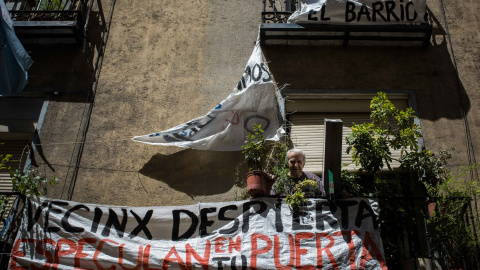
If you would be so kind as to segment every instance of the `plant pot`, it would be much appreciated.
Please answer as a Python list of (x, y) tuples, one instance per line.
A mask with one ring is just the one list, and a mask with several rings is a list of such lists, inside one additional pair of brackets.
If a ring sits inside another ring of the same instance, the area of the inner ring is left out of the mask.
[(430, 218), (432, 218), (434, 214), (434, 213), (436, 210), (437, 203), (435, 202), (429, 202), (428, 205), (427, 205)]
[[(256, 196), (265, 195), (267, 192), (267, 182), (268, 175), (262, 171), (251, 171), (247, 173), (247, 192), (250, 196), (254, 197)], [(269, 186), (273, 185), (273, 181)]]
[(316, 193), (316, 187), (310, 186), (304, 186), (303, 188), (302, 186), (302, 190), (305, 194), (305, 197), (315, 197)]
[(275, 181), (275, 179), (271, 177), (269, 176), (271, 175), (265, 174), (265, 181), (266, 181), (265, 183), (266, 187), (265, 192), (266, 190), (266, 195), (269, 195)]

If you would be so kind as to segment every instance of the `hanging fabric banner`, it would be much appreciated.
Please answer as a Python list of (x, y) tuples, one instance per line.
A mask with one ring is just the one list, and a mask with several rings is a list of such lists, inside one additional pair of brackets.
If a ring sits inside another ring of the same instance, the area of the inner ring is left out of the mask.
[(27, 83), (27, 77), (28, 79), (27, 71), (33, 62), (28, 54), (25, 50), (15, 34), (13, 24), (5, 4), (4, 0), (0, 0), (0, 10), (1, 14), (0, 23), (0, 96), (7, 96), (15, 94), (23, 90)]
[(386, 269), (378, 219), (378, 202), (372, 199), (354, 198), (330, 202), (324, 199), (310, 199), (293, 214), (284, 200), (277, 198), (263, 198), (245, 201), (214, 203), (204, 203), (188, 206), (160, 207), (134, 207), (85, 204), (68, 201), (35, 198), (27, 201), (21, 224), (11, 254), (9, 269), (185, 269), (293, 269)]
[(257, 42), (243, 74), (238, 84), (229, 96), (204, 116), (195, 119), (167, 130), (141, 136), (133, 137), (134, 141), (157, 145), (176, 146), (204, 150), (229, 151), (240, 150), (245, 141), (245, 137), (249, 132), (253, 133), (254, 124), (260, 125), (264, 132), (264, 136), (270, 140), (278, 140), (283, 132), (281, 125), (282, 120), (278, 108), (278, 102), (276, 96), (276, 87), (271, 74), (267, 66), (264, 62), (259, 42)]
[(349, 24), (364, 25), (375, 24), (379, 25), (392, 24), (400, 24), (425, 23), (426, 0), (420, 0), (363, 0), (300, 0), (300, 8), (295, 11), (288, 19), (288, 23), (305, 24)]

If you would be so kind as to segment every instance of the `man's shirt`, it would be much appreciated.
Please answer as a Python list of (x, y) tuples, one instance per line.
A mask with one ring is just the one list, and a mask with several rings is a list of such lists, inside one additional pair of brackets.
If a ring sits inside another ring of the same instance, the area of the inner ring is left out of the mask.
[[(312, 173), (303, 171), (301, 176), (298, 178), (289, 177), (291, 184), (285, 186), (285, 190), (287, 194), (291, 194), (295, 187), (295, 185), (302, 181), (307, 179), (316, 181), (317, 185), (317, 190), (316, 195), (321, 197), (325, 197), (326, 195), (322, 179), (318, 176)], [(275, 191), (272, 189), (270, 194), (273, 195), (277, 195)]]

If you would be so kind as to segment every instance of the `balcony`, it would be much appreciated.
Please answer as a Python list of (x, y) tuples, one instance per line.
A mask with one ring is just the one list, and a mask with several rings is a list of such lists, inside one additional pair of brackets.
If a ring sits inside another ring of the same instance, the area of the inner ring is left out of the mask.
[(17, 36), (24, 45), (44, 45), (61, 44), (65, 45), (78, 44), (82, 42), (83, 33), (86, 17), (91, 9), (92, 0), (87, 7), (87, 0), (6, 0), (6, 5), (14, 24), (15, 31)]
[[(260, 37), (263, 45), (307, 45), (330, 46), (405, 46), (428, 48), (433, 26), (426, 22), (412, 23), (407, 21), (406, 9), (396, 14), (388, 12), (385, 16), (382, 12), (387, 9), (382, 5), (381, 11), (368, 12), (352, 5), (349, 11), (348, 6), (349, 1), (344, 1), (347, 7), (344, 22), (335, 21), (328, 13), (328, 0), (321, 9), (311, 11), (308, 16), (309, 22), (288, 23), (289, 18), (300, 6), (300, 0), (263, 0), (262, 21), (260, 29)], [(391, 21), (403, 19), (408, 23), (402, 24), (374, 24), (370, 22), (375, 20), (376, 16), (379, 22), (382, 18)], [(362, 15), (362, 19), (368, 19), (367, 24), (357, 23)], [(395, 6), (395, 1), (390, 1)], [(425, 13), (425, 19), (429, 15)]]

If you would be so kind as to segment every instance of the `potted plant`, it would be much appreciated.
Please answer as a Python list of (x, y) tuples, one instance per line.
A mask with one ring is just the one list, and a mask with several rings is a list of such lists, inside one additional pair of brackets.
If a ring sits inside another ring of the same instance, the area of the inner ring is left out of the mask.
[[(468, 265), (467, 269), (474, 268), (469, 258), (475, 258), (478, 254), (477, 232), (480, 228), (478, 223), (464, 222), (470, 219), (470, 221), (479, 220), (478, 212), (474, 213), (470, 207), (472, 197), (478, 197), (480, 194), (480, 188), (476, 182), (472, 182), (469, 178), (472, 171), (477, 169), (478, 165), (476, 164), (469, 166), (460, 166), (455, 172), (447, 171), (442, 179), (435, 189), (435, 193), (436, 209), (432, 212), (429, 220), (430, 232), (433, 239), (439, 239), (433, 242), (432, 248), (438, 251), (441, 256), (449, 259), (449, 269), (462, 269)], [(447, 264), (443, 262), (445, 269)]]
[(304, 204), (307, 200), (305, 197), (305, 193), (300, 189), (295, 188), (294, 192), (291, 194), (287, 195), (285, 202), (289, 205), (291, 210), (294, 211), (296, 211), (300, 205)]
[(269, 162), (273, 164), (272, 168), (272, 172), (275, 177), (275, 182), (273, 185), (273, 189), (276, 194), (287, 194), (285, 187), (292, 185), (292, 181), (289, 177), (289, 171), (287, 163), (287, 154), (289, 147), (286, 142), (281, 142), (276, 143), (272, 154), (269, 158)]
[[(352, 132), (347, 138), (347, 152), (352, 154), (353, 161), (362, 168), (354, 174), (347, 171), (342, 172), (342, 181), (347, 190), (354, 195), (364, 195), (378, 198), (380, 209), (379, 218), (383, 228), (382, 237), (384, 241), (385, 258), (390, 265), (401, 265), (406, 262), (407, 254), (404, 249), (405, 236), (417, 230), (426, 216), (429, 207), (428, 231), (431, 251), (436, 255), (431, 259), (443, 269), (448, 269), (447, 265), (469, 265), (468, 258), (474, 258), (478, 252), (476, 232), (480, 229), (466, 220), (474, 220), (472, 211), (467, 215), (471, 198), (480, 195), (479, 184), (468, 179), (471, 173), (463, 173), (466, 176), (462, 186), (462, 174), (454, 176), (446, 166), (451, 154), (447, 151), (442, 151), (436, 155), (426, 149), (419, 149), (417, 139), (421, 137), (420, 128), (414, 121), (413, 110), (409, 108), (404, 111), (396, 109), (383, 93), (379, 93), (371, 102), (371, 122), (359, 125), (353, 125)], [(382, 169), (386, 167), (393, 173), (390, 163), (397, 160), (401, 165), (394, 175), (383, 173)], [(427, 254), (425, 250), (417, 249), (414, 255), (418, 258), (426, 258)], [(400, 158), (394, 158), (391, 149), (400, 150)], [(472, 165), (469, 169), (476, 169), (476, 165)], [(394, 232), (389, 231), (389, 228), (395, 228)], [(395, 120), (395, 125), (390, 124)], [(445, 257), (449, 260), (442, 261)]]
[(361, 186), (357, 181), (360, 177), (356, 174), (345, 169), (341, 171), (341, 177), (342, 185), (347, 192), (352, 196), (359, 196), (361, 195), (360, 190), (361, 190)]
[(286, 203), (290, 205), (291, 210), (295, 211), (300, 206), (306, 202), (308, 197), (314, 197), (316, 193), (317, 189), (317, 185), (316, 181), (307, 179), (304, 180), (295, 185), (293, 192), (286, 197)]
[(307, 180), (302, 181), (296, 185), (297, 190), (298, 189), (300, 189), (304, 192), (306, 197), (314, 197), (317, 191), (317, 184), (315, 180), (305, 179)]
[(267, 146), (265, 138), (263, 136), (264, 131), (261, 129), (261, 125), (255, 124), (253, 129), (254, 133), (253, 134), (249, 132), (247, 136), (246, 135), (245, 145), (242, 146), (243, 151), (242, 152), (245, 156), (245, 160), (249, 168), (249, 172), (247, 174), (247, 191), (250, 196), (255, 197), (253, 196), (265, 195), (271, 188), (273, 181), (263, 169), (267, 155)]

